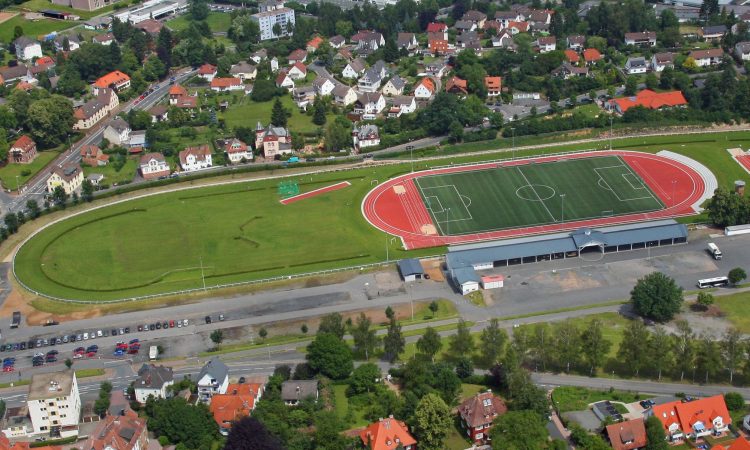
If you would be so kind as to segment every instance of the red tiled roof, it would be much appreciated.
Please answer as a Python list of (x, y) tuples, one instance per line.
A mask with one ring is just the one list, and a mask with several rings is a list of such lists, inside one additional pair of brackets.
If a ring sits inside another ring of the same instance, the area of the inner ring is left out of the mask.
[(27, 135), (23, 135), (17, 139), (10, 148), (17, 148), (21, 149), (25, 152), (30, 150), (36, 146), (35, 142)]
[(174, 84), (176, 85), (171, 86), (168, 92), (170, 96), (182, 96), (187, 95), (187, 90), (179, 84)]
[(217, 67), (210, 64), (203, 64), (198, 70), (198, 74), (201, 75), (210, 75), (215, 74), (217, 71)]
[(565, 56), (569, 62), (573, 63), (577, 63), (580, 59), (578, 53), (570, 49), (566, 49), (564, 52)]
[(431, 79), (427, 78), (423, 78), (418, 84), (417, 86), (422, 85), (424, 85), (430, 92), (434, 92), (435, 89), (434, 84)]
[(27, 92), (33, 89), (34, 89), (34, 85), (26, 81), (21, 81), (14, 87), (19, 90), (27, 91)]
[(277, 76), (276, 80), (276, 84), (280, 86), (288, 76), (287, 72), (282, 70), (279, 73)]
[(611, 100), (618, 105), (621, 112), (626, 112), (630, 107), (641, 106), (651, 109), (658, 109), (664, 107), (670, 107), (686, 105), (687, 102), (681, 91), (672, 91), (660, 93), (645, 89), (638, 93), (635, 97), (626, 97), (618, 98)]
[(453, 90), (458, 90), (464, 93), (467, 93), (467, 81), (460, 78), (456, 76), (452, 76), (446, 83), (445, 89), (447, 93)]
[(691, 51), (688, 56), (694, 59), (715, 58), (721, 57), (724, 53), (723, 49), (719, 48), (713, 48), (715, 49), (699, 50)]
[(707, 429), (711, 427), (714, 419), (721, 416), (725, 425), (731, 424), (731, 417), (728, 413), (724, 399), (722, 395), (715, 396), (687, 402), (676, 401), (660, 405), (655, 405), (652, 409), (653, 415), (661, 421), (666, 431), (671, 425), (677, 424), (684, 433), (690, 432), (693, 424), (699, 421), (704, 423)]
[(744, 437), (740, 437), (733, 441), (727, 448), (723, 445), (719, 444), (714, 445), (710, 450), (750, 450), (750, 443)]
[(301, 62), (297, 62), (293, 64), (292, 67), (296, 68), (304, 74), (308, 73), (307, 72), (307, 67)]
[(150, 34), (158, 34), (163, 27), (163, 24), (157, 20), (152, 19), (148, 19), (138, 23), (133, 26), (144, 31)]
[(502, 85), (502, 78), (500, 77), (493, 77), (487, 76), (489, 77), (485, 77), (484, 82), (486, 88), (490, 89), (497, 90), (501, 89)]
[(519, 30), (519, 32), (527, 32), (529, 27), (529, 23), (528, 22), (520, 21), (521, 22), (515, 21), (509, 21), (507, 28), (511, 29), (515, 28)]
[(216, 87), (221, 88), (226, 88), (232, 86), (238, 86), (242, 84), (241, 79), (237, 78), (213, 78), (210, 84), (212, 88)]
[(291, 52), (288, 58), (291, 61), (303, 61), (305, 60), (307, 56), (307, 52), (306, 51), (301, 49), (298, 49)]
[(146, 420), (139, 418), (137, 414), (128, 408), (124, 416), (118, 415), (107, 416), (104, 420), (100, 422), (85, 446), (93, 450), (103, 450), (108, 448), (119, 449), (132, 449), (141, 437), (146, 427)]
[(121, 71), (115, 70), (101, 77), (94, 83), (96, 87), (101, 88), (107, 88), (113, 85), (117, 86), (126, 82), (130, 80), (129, 76)]
[(405, 447), (417, 444), (416, 440), (409, 434), (406, 424), (391, 417), (391, 418), (382, 419), (370, 425), (360, 432), (360, 437), (364, 445), (369, 445), (371, 450), (393, 450), (400, 446)]
[(598, 61), (603, 58), (601, 54), (597, 49), (593, 48), (588, 48), (583, 51), (583, 56), (585, 61), (588, 62), (593, 62)]
[(179, 152), (179, 155), (178, 155), (181, 165), (185, 165), (187, 162), (187, 156), (191, 155), (195, 156), (197, 160), (201, 161), (205, 160), (207, 156), (211, 155), (211, 150), (207, 144), (202, 144), (197, 146), (189, 147)]
[(255, 407), (255, 401), (258, 397), (263, 385), (252, 383), (247, 384), (230, 384), (227, 389), (226, 394), (214, 395), (211, 400), (210, 410), (213, 415), (216, 422), (222, 428), (231, 428), (231, 423), (243, 417), (249, 416), (251, 412)]
[(442, 32), (447, 31), (447, 25), (443, 23), (442, 23), (433, 22), (428, 24), (426, 32), (427, 31), (428, 33), (433, 32)]
[(43, 57), (37, 59), (34, 64), (35, 66), (50, 65), (54, 65), (55, 61), (49, 56), (41, 56)]
[(458, 408), (459, 414), (466, 424), (470, 427), (474, 428), (481, 425), (491, 424), (495, 418), (507, 412), (507, 407), (502, 399), (493, 395), (491, 391), (479, 393), (463, 402)]
[(307, 47), (312, 47), (316, 49), (323, 43), (323, 39), (321, 37), (317, 36), (307, 42)]
[(619, 423), (612, 424), (606, 427), (610, 443), (614, 450), (630, 450), (642, 448), (647, 444), (647, 440), (644, 422), (643, 418), (639, 418)]
[(248, 147), (246, 143), (238, 139), (234, 138), (227, 141), (225, 145), (225, 151), (228, 153), (242, 153), (246, 152)]

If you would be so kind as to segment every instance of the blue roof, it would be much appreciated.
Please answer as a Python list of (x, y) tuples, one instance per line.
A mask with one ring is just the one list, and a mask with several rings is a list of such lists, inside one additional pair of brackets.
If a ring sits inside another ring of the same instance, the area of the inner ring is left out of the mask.
[(568, 233), (558, 233), (540, 236), (534, 236), (475, 244), (462, 245), (450, 247), (446, 256), (446, 261), (448, 268), (453, 269), (461, 267), (468, 267), (477, 264), (557, 253), (574, 252), (589, 246), (615, 246), (667, 239), (688, 238), (687, 227), (672, 220), (660, 220), (646, 223), (638, 223), (592, 229), (584, 228)]
[(477, 283), (481, 280), (472, 267), (460, 267), (452, 270), (452, 275), (457, 284), (462, 285), (467, 282), (477, 282)]
[(420, 263), (417, 259), (404, 259), (397, 262), (400, 274), (404, 277), (412, 275), (421, 275), (425, 273)]

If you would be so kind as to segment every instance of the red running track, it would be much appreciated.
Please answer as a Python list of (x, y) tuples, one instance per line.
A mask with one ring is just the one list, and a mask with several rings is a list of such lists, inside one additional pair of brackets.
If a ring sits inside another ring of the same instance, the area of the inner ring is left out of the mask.
[(351, 182), (345, 181), (336, 184), (317, 189), (280, 200), (280, 204), (281, 203), (285, 205), (301, 200), (323, 194), (329, 192), (342, 189), (351, 185)]
[(739, 155), (741, 156), (736, 156), (734, 157), (737, 162), (749, 173), (750, 173), (750, 155)]
[[(559, 156), (543, 157), (498, 163), (489, 163), (429, 170), (399, 176), (379, 185), (369, 192), (363, 201), (362, 208), (363, 215), (374, 226), (384, 232), (401, 238), (406, 249), (412, 249), (557, 232), (582, 228), (654, 220), (696, 214), (692, 205), (699, 201), (705, 190), (704, 180), (696, 171), (681, 162), (651, 154), (629, 151), (607, 151), (592, 153), (582, 153)], [(434, 233), (435, 227), (414, 183), (414, 179), (422, 176), (478, 170), (478, 169), (529, 164), (535, 162), (619, 155), (647, 184), (667, 207), (658, 211), (568, 222), (561, 224), (551, 224), (459, 235), (442, 236)], [(397, 185), (400, 193), (396, 193)]]

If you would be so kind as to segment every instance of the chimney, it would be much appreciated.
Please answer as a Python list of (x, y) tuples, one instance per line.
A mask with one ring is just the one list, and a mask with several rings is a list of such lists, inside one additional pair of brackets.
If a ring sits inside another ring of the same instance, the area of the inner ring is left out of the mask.
[(741, 180), (737, 180), (734, 184), (735, 188), (735, 193), (740, 196), (744, 196), (745, 190), (745, 181)]

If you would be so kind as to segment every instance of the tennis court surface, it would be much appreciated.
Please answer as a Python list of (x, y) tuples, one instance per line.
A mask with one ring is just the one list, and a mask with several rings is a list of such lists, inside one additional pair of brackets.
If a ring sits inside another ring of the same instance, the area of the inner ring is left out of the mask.
[(442, 167), (400, 176), (379, 184), (364, 198), (361, 211), (372, 225), (389, 234), (401, 237), (407, 249), (521, 236), (695, 214), (696, 203), (704, 194), (706, 187), (701, 174), (688, 163), (653, 154), (627, 151), (601, 151), (593, 153), (579, 153), (467, 165)]

